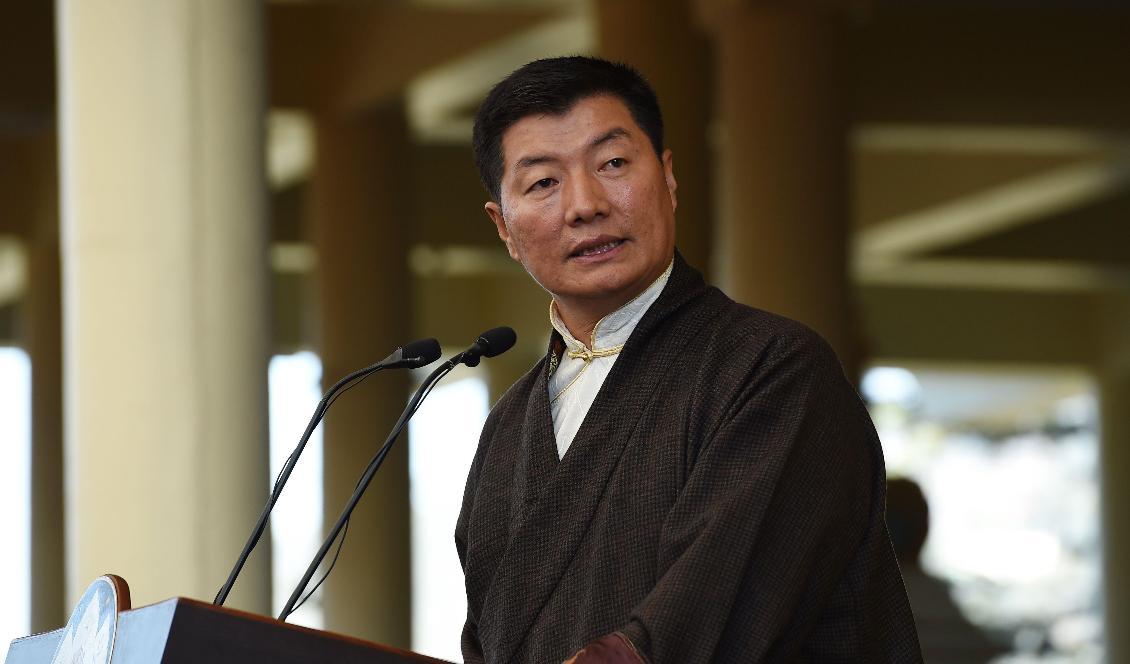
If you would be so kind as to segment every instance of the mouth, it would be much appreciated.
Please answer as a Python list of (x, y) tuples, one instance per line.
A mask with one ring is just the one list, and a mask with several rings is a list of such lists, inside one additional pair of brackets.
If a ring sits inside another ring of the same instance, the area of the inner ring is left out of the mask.
[(593, 240), (579, 244), (570, 255), (571, 258), (582, 258), (598, 256), (611, 252), (623, 244), (626, 240), (619, 238), (611, 238), (606, 236), (602, 236)]

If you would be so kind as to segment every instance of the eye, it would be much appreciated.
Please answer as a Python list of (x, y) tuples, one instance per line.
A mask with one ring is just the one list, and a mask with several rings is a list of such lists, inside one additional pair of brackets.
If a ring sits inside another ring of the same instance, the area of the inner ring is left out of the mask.
[(626, 163), (626, 159), (617, 157), (609, 160), (606, 162), (606, 166), (611, 168), (616, 169), (622, 168)]
[(556, 181), (552, 178), (543, 178), (538, 180), (530, 187), (528, 191), (535, 191), (548, 188), (552, 186)]

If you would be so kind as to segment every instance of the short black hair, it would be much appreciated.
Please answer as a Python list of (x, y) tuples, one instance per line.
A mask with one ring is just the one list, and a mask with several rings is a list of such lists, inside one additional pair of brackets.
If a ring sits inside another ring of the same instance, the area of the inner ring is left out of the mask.
[(629, 65), (588, 56), (564, 56), (533, 61), (516, 70), (492, 88), (476, 113), (473, 131), (473, 154), (482, 181), (493, 200), (499, 201), (503, 174), (502, 136), (509, 127), (530, 115), (561, 115), (567, 113), (579, 100), (603, 94), (615, 96), (626, 105), (633, 119), (649, 138), (657, 156), (661, 157), (663, 149), (663, 121), (657, 98), (653, 90), (641, 74)]

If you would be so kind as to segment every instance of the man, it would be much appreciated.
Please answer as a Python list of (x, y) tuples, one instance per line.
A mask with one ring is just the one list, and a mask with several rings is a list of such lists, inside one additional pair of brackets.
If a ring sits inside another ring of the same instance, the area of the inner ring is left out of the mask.
[(735, 303), (705, 282), (674, 250), (676, 183), (671, 152), (663, 148), (661, 115), (653, 92), (633, 69), (593, 58), (569, 57), (530, 62), (493, 88), (477, 114), (474, 132), (475, 159), (491, 198), (485, 208), (509, 252), (550, 295), (551, 342), (547, 355), (501, 397), (484, 426), (455, 533), (470, 605), (462, 642), (466, 662), (668, 662), (920, 661), (914, 626), (884, 524), (884, 465), (873, 425), (830, 349), (816, 334), (797, 323)]
[(894, 478), (889, 480), (886, 487), (888, 528), (905, 587), (913, 603), (912, 607), (919, 635), (921, 650), (931, 664), (980, 664), (992, 661), (1008, 653), (1010, 648), (999, 645), (966, 618), (953, 598), (950, 585), (945, 581), (928, 573), (921, 567), (921, 556), (929, 531), (930, 512), (923, 490), (915, 481), (905, 478)]

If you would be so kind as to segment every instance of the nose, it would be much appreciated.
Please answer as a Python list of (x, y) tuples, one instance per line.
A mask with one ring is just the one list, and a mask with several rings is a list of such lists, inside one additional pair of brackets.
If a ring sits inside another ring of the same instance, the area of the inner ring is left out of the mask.
[(590, 223), (606, 217), (609, 212), (609, 206), (605, 190), (602, 184), (592, 174), (578, 174), (569, 178), (564, 188), (565, 198), (564, 202), (565, 222), (570, 225)]

